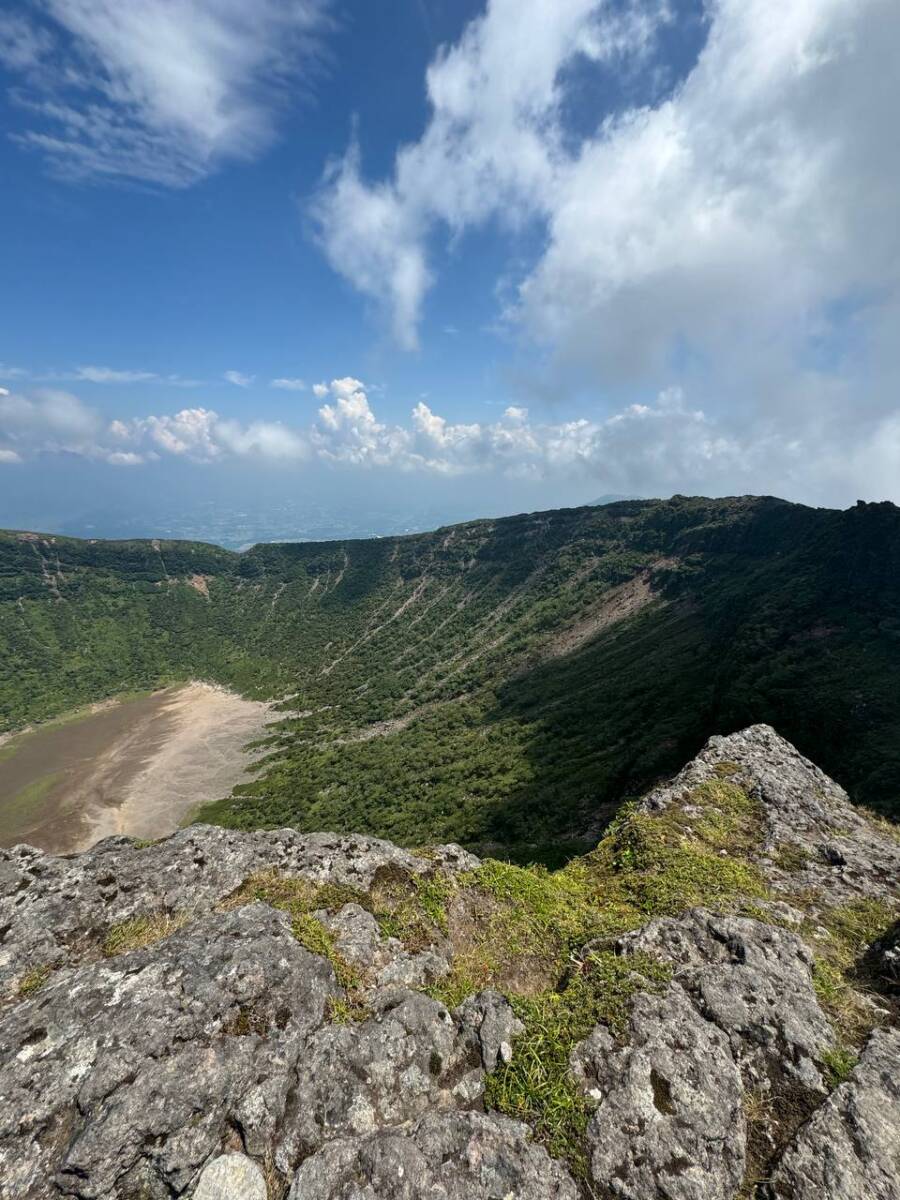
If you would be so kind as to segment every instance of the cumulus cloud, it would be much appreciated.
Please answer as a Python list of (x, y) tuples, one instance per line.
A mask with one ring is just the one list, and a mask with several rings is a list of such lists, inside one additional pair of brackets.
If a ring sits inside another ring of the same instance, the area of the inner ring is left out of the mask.
[(457, 45), (440, 51), (425, 75), (431, 118), (421, 140), (399, 149), (391, 177), (371, 183), (361, 178), (358, 146), (331, 167), (313, 210), (331, 263), (363, 293), (387, 305), (400, 344), (414, 346), (424, 296), (435, 272), (429, 261), (430, 236), (440, 225), (454, 235), (492, 219), (514, 228), (537, 219), (547, 232), (546, 247), (520, 283), (510, 316), (558, 350), (591, 360), (607, 371), (639, 372), (646, 363), (664, 361), (682, 341), (701, 351), (725, 336), (755, 338), (784, 330), (797, 339), (816, 333), (824, 307), (859, 289), (898, 284), (900, 229), (895, 218), (900, 152), (890, 124), (900, 101), (900, 77), (892, 65), (900, 48), (900, 10), (892, 0), (716, 0), (708, 5), (709, 33), (697, 62), (673, 91), (645, 105), (597, 115), (597, 130), (579, 140), (565, 124), (575, 67), (588, 63), (598, 73), (644, 58), (673, 13), (657, 0), (490, 0), (486, 13), (470, 23)]
[[(751, 447), (779, 448), (760, 477), (784, 492), (799, 471), (792, 452), (816, 456), (806, 468), (811, 499), (860, 474), (866, 455), (891, 496), (900, 375), (897, 321), (900, 317), (900, 145), (893, 128), (900, 105), (900, 9), (895, 0), (708, 0), (705, 39), (697, 57), (663, 92), (657, 89), (658, 35), (672, 21), (672, 7), (649, 0), (489, 0), (485, 14), (471, 22), (457, 44), (438, 53), (425, 75), (431, 116), (420, 139), (399, 149), (389, 176), (367, 181), (356, 144), (330, 168), (312, 208), (322, 246), (332, 266), (386, 314), (399, 344), (415, 347), (425, 299), (438, 271), (436, 245), (486, 225), (538, 235), (516, 242), (517, 260), (533, 245), (533, 258), (504, 279), (502, 317), (527, 346), (542, 350), (544, 365), (534, 390), (587, 389), (620, 426), (595, 425), (602, 445), (624, 435), (648, 439), (645, 487), (661, 491), (671, 473), (653, 438), (666, 424), (684, 426), (685, 417), (626, 415), (625, 399), (681, 385), (747, 463)], [(592, 94), (605, 98), (589, 124), (583, 83), (588, 74), (600, 84)], [(709, 476), (710, 445), (701, 438), (695, 492)], [(627, 78), (642, 80), (637, 102), (615, 87)]]
[(201, 406), (136, 418), (108, 420), (68, 393), (0, 394), (0, 462), (15, 463), (42, 453), (70, 453), (122, 467), (149, 465), (166, 457), (196, 464), (226, 463), (239, 459), (298, 467), (314, 462), (345, 470), (388, 471), (447, 477), (479, 476), (550, 484), (581, 479), (598, 492), (637, 494), (768, 492), (831, 503), (884, 496), (900, 501), (900, 414), (895, 413), (861, 426), (858, 436), (837, 446), (827, 422), (789, 440), (769, 425), (738, 431), (690, 400), (679, 387), (668, 387), (644, 403), (628, 403), (604, 417), (551, 421), (537, 419), (522, 405), (509, 405), (497, 420), (461, 422), (449, 419), (419, 400), (403, 424), (380, 420), (361, 381), (347, 376), (322, 386), (327, 393), (311, 424), (297, 427), (269, 421), (241, 422)]
[(359, 148), (354, 142), (343, 159), (331, 164), (312, 210), (325, 251), (333, 266), (374, 301), (387, 304), (395, 339), (408, 349), (415, 346), (423, 299), (434, 277), (427, 253), (427, 237), (438, 222), (454, 233), (493, 219), (512, 229), (551, 211), (559, 176), (572, 164), (560, 118), (566, 95), (561, 76), (568, 65), (583, 59), (599, 65), (626, 62), (645, 55), (657, 29), (671, 20), (668, 5), (660, 0), (644, 0), (614, 6), (601, 0), (490, 0), (485, 15), (470, 22), (457, 46), (442, 49), (426, 71), (426, 90), (433, 115), (420, 141), (399, 149), (392, 178), (371, 184), (361, 177)]
[(190, 186), (226, 160), (248, 160), (259, 155), (273, 140), (278, 112), (286, 98), (288, 80), (295, 96), (317, 60), (319, 38), (327, 25), (327, 0), (255, 0), (251, 5), (232, 0), (146, 0), (127, 4), (116, 0), (29, 0), (17, 14), (0, 15), (0, 61), (23, 74), (17, 97), (29, 123), (16, 140), (42, 153), (58, 173), (77, 179), (128, 177), (174, 187)]

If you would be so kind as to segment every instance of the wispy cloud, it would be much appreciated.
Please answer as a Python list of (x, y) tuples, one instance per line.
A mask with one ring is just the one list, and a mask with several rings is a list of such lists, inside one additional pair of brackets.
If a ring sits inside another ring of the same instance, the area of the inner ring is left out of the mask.
[(153, 381), (159, 379), (157, 373), (139, 370), (122, 370), (101, 366), (89, 366), (78, 366), (72, 377), (73, 379), (95, 383), (103, 383), (124, 384)]
[(270, 386), (276, 389), (290, 391), (305, 391), (307, 386), (304, 380), (299, 378), (282, 377), (270, 380)]
[(78, 383), (125, 385), (150, 383), (180, 388), (195, 388), (205, 386), (204, 380), (175, 373), (163, 374), (142, 369), (112, 367), (104, 365), (80, 365), (73, 368), (35, 368), (13, 367), (0, 363), (0, 379), (25, 381), (29, 380), (39, 384)]
[(241, 388), (246, 388), (251, 386), (255, 380), (255, 376), (243, 373), (236, 370), (229, 370), (223, 373), (223, 377), (228, 383)]
[(27, 123), (15, 136), (18, 143), (42, 153), (57, 173), (77, 179), (130, 178), (175, 187), (191, 185), (228, 160), (249, 160), (264, 152), (275, 136), (278, 114), (290, 96), (301, 95), (319, 56), (320, 39), (328, 25), (328, 0), (255, 0), (251, 5), (228, 0), (142, 0), (136, 4), (113, 0), (29, 0), (17, 14), (0, 15), (0, 61), (23, 77), (16, 95)]

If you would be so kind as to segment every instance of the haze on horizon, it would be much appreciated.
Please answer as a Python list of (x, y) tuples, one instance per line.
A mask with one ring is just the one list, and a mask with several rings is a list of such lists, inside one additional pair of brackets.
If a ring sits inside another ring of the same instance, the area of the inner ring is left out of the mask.
[(900, 7), (892, 0), (412, 0), (377, 6), (354, 0), (261, 0), (250, 8), (230, 1), (0, 0), (0, 221), (3, 273), (0, 307), (0, 525), (80, 534), (197, 536), (232, 544), (265, 538), (399, 532), (473, 517), (591, 502), (610, 495), (764, 494), (843, 508), (857, 499), (900, 501), (900, 143), (892, 130), (900, 103)]

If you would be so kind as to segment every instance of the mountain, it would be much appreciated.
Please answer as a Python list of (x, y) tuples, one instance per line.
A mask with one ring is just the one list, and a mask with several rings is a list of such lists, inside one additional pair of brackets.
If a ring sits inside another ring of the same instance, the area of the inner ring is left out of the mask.
[(0, 534), (0, 722), (9, 729), (115, 693), (190, 677), (218, 681), (252, 696), (279, 699), (280, 722), (272, 729), (261, 776), (203, 812), (204, 819), (241, 828), (292, 827), (375, 833), (408, 845), (451, 839), (471, 845), (533, 843), (587, 838), (620, 801), (676, 768), (712, 734), (768, 721), (836, 777), (857, 802), (895, 813), (900, 789), (900, 509), (890, 504), (860, 504), (844, 512), (809, 508), (770, 498), (674, 498), (664, 501), (639, 500), (462, 524), (426, 534), (368, 540), (258, 546), (243, 555), (192, 542), (80, 540), (13, 532)]
[(369, 836), (191, 827), (153, 845), (112, 837), (83, 854), (57, 858), (24, 845), (0, 852), (0, 1177), (5, 1200), (495, 1200), (887, 1200), (897, 1196), (900, 1032), (900, 844), (895, 827), (854, 810), (839, 787), (767, 726), (756, 726), (710, 742), (676, 777), (625, 809), (593, 850), (555, 873), (477, 858), (452, 844), (412, 853)]

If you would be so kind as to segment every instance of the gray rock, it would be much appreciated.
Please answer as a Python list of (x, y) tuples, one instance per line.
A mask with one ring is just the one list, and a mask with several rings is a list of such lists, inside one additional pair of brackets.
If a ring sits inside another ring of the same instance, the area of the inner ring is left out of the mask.
[(338, 992), (330, 963), (304, 950), (292, 937), (288, 917), (261, 904), (209, 916), (151, 947), (81, 967), (62, 969), (33, 997), (0, 1014), (0, 1172), (5, 1200), (63, 1195), (91, 1198), (169, 1195), (185, 1190), (202, 1164), (221, 1148), (230, 1129), (239, 1128), (249, 1151), (260, 1156), (273, 1149), (296, 1066), (308, 1036), (324, 1022), (327, 999)]
[(456, 1011), (457, 1016), (464, 1026), (472, 1030), (477, 1036), (480, 1044), (482, 1061), (485, 1070), (491, 1072), (495, 1070), (499, 1062), (506, 1063), (511, 1061), (513, 1054), (513, 1040), (524, 1031), (524, 1026), (516, 1017), (510, 1005), (503, 996), (492, 990), (486, 990), (476, 995), (468, 997)]
[(422, 1116), (427, 1110), (467, 1109), (479, 1102), (484, 1090), (484, 1062), (497, 1054), (490, 1038), (498, 1028), (509, 1032), (516, 1021), (507, 1002), (499, 996), (475, 999), (491, 1017), (486, 1031), (482, 1023), (451, 1015), (443, 1005), (419, 993), (401, 991), (384, 999), (376, 1015), (361, 1024), (326, 1027), (308, 1041), (291, 1088), (292, 1098), (283, 1121), (284, 1134), (276, 1155), (276, 1164), (284, 1174), (325, 1141), (403, 1125)]
[(254, 1161), (239, 1153), (220, 1155), (204, 1168), (191, 1200), (267, 1200), (268, 1190), (262, 1170)]
[(785, 1200), (899, 1200), (900, 1185), (900, 1031), (893, 1029), (874, 1031), (848, 1081), (838, 1087), (801, 1130), (783, 1157), (769, 1187), (769, 1197)]
[(741, 1077), (724, 1034), (714, 1025), (700, 1017), (681, 988), (674, 984), (664, 996), (637, 996), (623, 1047), (601, 1026), (576, 1048), (571, 1058), (573, 1075), (598, 1106), (588, 1125), (587, 1139), (594, 1181), (608, 1194), (628, 1200), (664, 1197), (668, 1200), (732, 1200), (745, 1169), (746, 1130)]
[(812, 988), (812, 954), (795, 933), (746, 918), (720, 916), (699, 908), (676, 918), (659, 918), (617, 940), (620, 953), (646, 952), (674, 966), (674, 979), (688, 993), (701, 1015), (718, 1026), (727, 1035), (735, 1059), (741, 1067), (747, 1086), (765, 1085), (787, 1077), (812, 1093), (824, 1095), (826, 1088), (818, 1066), (823, 1051), (834, 1043), (834, 1034)]
[(545, 1150), (531, 1143), (528, 1127), (503, 1117), (474, 1113), (430, 1113), (408, 1131), (376, 1134), (333, 1142), (305, 1161), (297, 1172), (288, 1200), (578, 1200), (578, 1191), (566, 1170), (548, 1156)]
[(332, 915), (323, 910), (314, 914), (334, 937), (335, 948), (347, 962), (361, 969), (365, 975), (365, 981), (370, 987), (387, 989), (425, 987), (446, 975), (450, 971), (449, 946), (445, 946), (446, 954), (442, 954), (435, 948), (414, 952), (407, 951), (402, 942), (395, 938), (382, 936), (375, 918), (358, 904), (347, 904)]
[(884, 935), (873, 943), (865, 956), (863, 966), (871, 974), (875, 986), (886, 995), (900, 998), (900, 921), (897, 921)]
[[(653, 812), (682, 801), (701, 783), (720, 778), (723, 767), (732, 773), (727, 776), (759, 801), (766, 826), (765, 841), (759, 860), (774, 888), (791, 892), (816, 888), (823, 889), (822, 904), (836, 905), (862, 896), (883, 899), (897, 891), (900, 874), (900, 843), (851, 805), (845, 791), (767, 725), (755, 725), (731, 735), (711, 737), (701, 753), (671, 781), (651, 791), (641, 802), (642, 811)], [(786, 843), (799, 846), (807, 855), (806, 863), (788, 872), (777, 865), (776, 849)]]
[(270, 869), (317, 884), (336, 883), (367, 891), (380, 872), (401, 870), (412, 874), (469, 869), (478, 860), (456, 846), (440, 847), (432, 859), (421, 858), (378, 838), (330, 834), (300, 834), (293, 830), (248, 833), (207, 826), (192, 826), (151, 847), (143, 848), (126, 838), (109, 838), (85, 853), (68, 857), (51, 856), (26, 845), (0, 851), (0, 997), (10, 992), (31, 967), (62, 964), (71, 956), (81, 959), (111, 925), (152, 911), (206, 913), (238, 889), (250, 876)]

